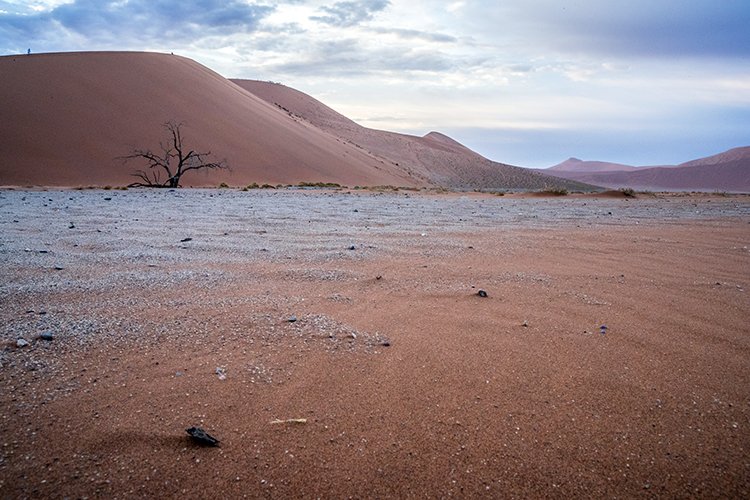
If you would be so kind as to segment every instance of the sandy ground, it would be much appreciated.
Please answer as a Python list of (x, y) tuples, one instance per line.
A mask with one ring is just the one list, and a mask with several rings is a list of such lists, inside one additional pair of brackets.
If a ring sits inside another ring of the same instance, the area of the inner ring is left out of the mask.
[[(483, 196), (193, 190), (161, 191), (0, 191), (0, 341), (0, 495), (4, 497), (155, 497), (208, 498), (275, 497), (747, 497), (750, 493), (750, 200), (746, 197), (587, 198), (517, 199)], [(184, 431), (198, 425), (222, 441), (219, 448), (197, 447)], [(270, 423), (278, 419), (306, 419), (306, 423)], [(53, 341), (39, 339), (41, 332), (52, 332)]]

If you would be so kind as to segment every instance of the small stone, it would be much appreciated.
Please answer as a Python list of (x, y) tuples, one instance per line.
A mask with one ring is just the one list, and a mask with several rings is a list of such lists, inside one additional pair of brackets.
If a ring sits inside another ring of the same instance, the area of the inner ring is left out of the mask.
[(528, 327), (529, 325), (528, 321), (526, 320), (524, 320), (522, 324), (523, 327)]
[(74, 229), (76, 227), (73, 222), (70, 222), (69, 227), (67, 228), (71, 229)]
[(353, 211), (354, 213), (358, 213), (360, 211), (358, 209), (354, 209)]
[(392, 344), (388, 341), (383, 341), (382, 343), (381, 341), (381, 346), (386, 347), (392, 346), (390, 345)]
[(349, 250), (356, 250), (356, 246), (354, 245), (350, 245), (349, 248)]
[(63, 266), (57, 265), (55, 267), (54, 265), (54, 270), (59, 271), (66, 269)]
[(28, 346), (29, 344), (29, 342), (22, 338), (18, 338), (20, 339), (17, 339), (16, 345), (18, 348), (22, 348)]
[(188, 242), (193, 240), (192, 238), (188, 237), (186, 238), (185, 238), (179, 241), (182, 242)]
[(297, 319), (296, 315), (292, 315), (286, 320), (290, 323), (294, 323), (298, 321), (298, 317)]
[(197, 443), (204, 446), (219, 446), (219, 440), (218, 440), (207, 433), (206, 431), (199, 427), (191, 427), (185, 430), (193, 439)]
[(41, 339), (46, 341), (50, 341), (54, 340), (54, 334), (50, 331), (45, 331), (41, 333), (40, 336)]
[(478, 296), (481, 297), (485, 298), (489, 296), (488, 295), (486, 291), (482, 289), (480, 289), (477, 293)]

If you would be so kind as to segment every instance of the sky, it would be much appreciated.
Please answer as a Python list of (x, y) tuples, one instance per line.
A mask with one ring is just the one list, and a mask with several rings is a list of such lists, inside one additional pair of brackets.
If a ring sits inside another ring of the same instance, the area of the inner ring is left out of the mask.
[(361, 124), (373, 128), (422, 135), (434, 130), (447, 134), (494, 161), (535, 168), (549, 167), (570, 157), (638, 165), (675, 164), (750, 144), (750, 0), (401, 0), (115, 0), (0, 0), (0, 53), (124, 50), (170, 52), (192, 58), (227, 77), (277, 81), (309, 94)]

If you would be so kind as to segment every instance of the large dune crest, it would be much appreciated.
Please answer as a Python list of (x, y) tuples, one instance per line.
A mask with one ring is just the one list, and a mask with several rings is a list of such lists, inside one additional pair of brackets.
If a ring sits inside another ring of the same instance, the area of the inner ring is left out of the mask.
[(188, 185), (216, 185), (221, 182), (239, 185), (255, 182), (282, 183), (318, 181), (360, 184), (416, 185), (420, 182), (397, 168), (300, 120), (296, 120), (205, 67), (189, 59), (166, 54), (105, 52), (101, 53), (68, 53), (0, 57), (0, 93), (3, 105), (0, 109), (0, 152), (4, 160), (0, 166), (0, 183), (7, 185), (86, 185), (127, 184), (133, 181), (132, 172), (142, 164), (123, 165), (118, 157), (127, 154), (134, 148), (158, 148), (165, 135), (162, 123), (172, 120), (184, 123), (184, 134), (190, 148), (213, 151), (219, 158), (226, 158), (232, 171), (198, 172), (183, 180)]
[[(119, 158), (137, 149), (159, 149), (159, 143), (168, 137), (163, 125), (166, 121), (181, 122), (187, 147), (214, 153), (218, 159), (226, 159), (232, 170), (194, 172), (183, 179), (183, 185), (215, 186), (223, 182), (239, 186), (252, 183), (289, 184), (301, 182), (328, 182), (353, 185), (442, 186), (452, 188), (494, 188), (585, 187), (579, 183), (489, 161), (436, 131), (420, 138), (366, 129), (303, 93), (281, 86), (231, 81), (192, 60), (168, 54), (121, 52), (93, 52), (24, 55), (0, 57), (0, 94), (4, 106), (0, 107), (0, 185), (76, 186), (81, 185), (126, 185), (136, 180), (132, 173), (146, 166), (134, 161), (125, 166)], [(259, 98), (253, 92), (263, 90)]]

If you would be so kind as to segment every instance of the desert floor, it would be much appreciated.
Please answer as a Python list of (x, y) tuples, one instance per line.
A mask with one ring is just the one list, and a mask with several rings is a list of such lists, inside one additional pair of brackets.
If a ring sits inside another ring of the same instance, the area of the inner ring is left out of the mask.
[[(629, 497), (652, 496), (749, 497), (750, 477), (750, 198), (741, 196), (642, 196), (633, 200), (602, 197), (521, 198), (450, 194), (212, 190), (46, 191), (0, 190), (0, 497), (14, 497), (464, 497)], [(184, 430), (199, 425), (222, 442), (219, 448), (197, 446)]]

